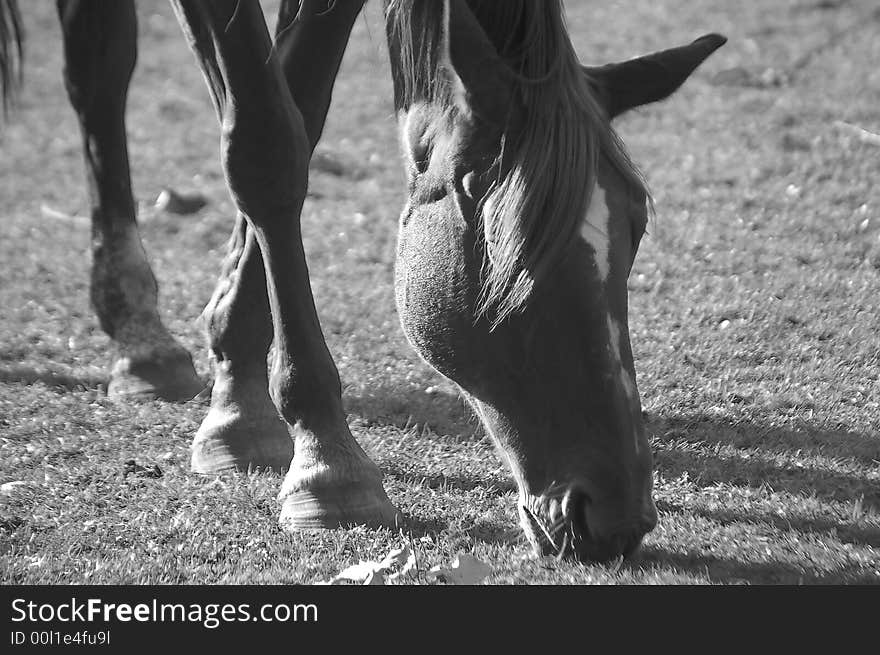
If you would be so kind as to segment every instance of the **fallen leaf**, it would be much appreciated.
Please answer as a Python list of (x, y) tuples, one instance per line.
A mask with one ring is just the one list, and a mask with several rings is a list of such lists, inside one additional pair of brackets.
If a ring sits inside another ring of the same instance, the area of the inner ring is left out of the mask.
[(361, 561), (357, 564), (349, 566), (332, 579), (318, 584), (333, 585), (355, 584), (362, 585), (386, 585), (386, 580), (397, 580), (407, 575), (414, 569), (416, 561), (415, 555), (408, 546), (390, 551), (381, 562), (371, 561)]
[(383, 567), (386, 572), (392, 571), (395, 567), (399, 567), (396, 572), (391, 572), (387, 579), (392, 580), (396, 580), (407, 576), (415, 570), (416, 562), (415, 554), (407, 545), (402, 548), (391, 551), (382, 562)]
[(374, 561), (360, 561), (359, 563), (348, 567), (336, 576), (323, 584), (336, 585), (352, 584), (367, 585), (380, 585), (384, 584), (384, 574), (379, 570), (380, 564)]
[(438, 565), (432, 568), (428, 573), (429, 578), (435, 578), (448, 584), (463, 585), (476, 585), (484, 579), (491, 573), (491, 569), (484, 563), (473, 556), (465, 553), (457, 556), (450, 568), (446, 569)]

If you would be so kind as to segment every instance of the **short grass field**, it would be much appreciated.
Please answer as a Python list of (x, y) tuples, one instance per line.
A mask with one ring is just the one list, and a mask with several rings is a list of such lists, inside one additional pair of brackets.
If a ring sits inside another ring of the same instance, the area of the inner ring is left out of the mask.
[[(645, 417), (655, 455), (655, 495), (661, 518), (638, 556), (620, 565), (600, 566), (531, 558), (517, 521), (513, 481), (451, 384), (432, 371), (409, 347), (399, 325), (391, 289), (397, 221), (404, 198), (380, 5), (373, 0), (354, 31), (313, 171), (302, 221), (313, 289), (327, 341), (339, 368), (351, 430), (384, 472), (388, 494), (410, 521), (403, 531), (355, 529), (290, 535), (277, 526), (279, 475), (261, 474), (199, 477), (189, 472), (189, 445), (207, 407), (203, 399), (181, 404), (110, 401), (104, 389), (112, 348), (88, 305), (89, 225), (78, 129), (63, 88), (60, 37), (52, 2), (22, 2), (28, 37), (25, 90), (0, 135), (0, 583), (309, 583), (324, 581), (358, 560), (380, 560), (389, 550), (409, 543), (418, 558), (413, 583), (433, 582), (423, 572), (467, 552), (490, 566), (489, 584), (880, 584), (880, 83), (880, 11), (875, 0), (636, 0), (627, 3), (568, 1), (569, 26), (583, 62), (598, 64), (688, 42), (714, 30), (730, 39), (671, 100), (623, 116), (617, 126), (653, 189), (657, 210), (630, 279), (631, 334)], [(234, 215), (217, 160), (219, 134), (204, 83), (167, 4), (141, 2), (139, 64), (129, 97), (130, 150), (143, 237), (161, 287), (161, 313), (169, 328), (191, 352), (206, 382), (212, 376), (197, 318), (212, 292)], [(204, 193), (210, 204), (195, 216), (170, 215), (153, 208), (163, 187)]]

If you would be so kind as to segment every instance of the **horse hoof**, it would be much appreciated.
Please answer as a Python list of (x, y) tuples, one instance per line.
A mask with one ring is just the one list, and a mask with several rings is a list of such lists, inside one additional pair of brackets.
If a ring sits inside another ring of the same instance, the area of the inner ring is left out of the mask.
[(303, 531), (329, 529), (359, 525), (374, 527), (402, 527), (404, 521), (403, 516), (391, 503), (380, 483), (366, 482), (358, 482), (342, 485), (291, 492), (282, 499), (282, 507), (279, 522), (286, 531)]
[(108, 396), (113, 398), (132, 399), (178, 401), (190, 400), (204, 389), (205, 385), (196, 373), (189, 353), (179, 356), (160, 358), (155, 360), (134, 362), (127, 358), (119, 359), (112, 370), (108, 387)]
[(268, 470), (280, 473), (288, 469), (293, 456), (293, 442), (284, 424), (274, 411), (269, 415), (262, 415), (254, 420), (245, 420), (238, 412), (224, 412), (212, 407), (196, 434), (192, 446), (191, 471), (201, 474), (216, 474), (232, 470), (244, 471), (255, 470)]

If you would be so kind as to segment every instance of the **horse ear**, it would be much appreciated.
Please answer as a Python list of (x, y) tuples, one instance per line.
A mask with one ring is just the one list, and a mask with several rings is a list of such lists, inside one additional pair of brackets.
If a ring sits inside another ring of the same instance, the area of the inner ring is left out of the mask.
[(700, 64), (728, 40), (720, 34), (708, 34), (687, 45), (662, 51), (628, 61), (597, 67), (583, 67), (584, 72), (611, 119), (633, 108), (665, 99), (678, 89)]
[(464, 110), (473, 113), (483, 120), (499, 125), (509, 124), (514, 103), (513, 73), (501, 58), (477, 19), (464, 0), (444, 0), (443, 32), (442, 37), (442, 62), (450, 77), (453, 89), (453, 100)]

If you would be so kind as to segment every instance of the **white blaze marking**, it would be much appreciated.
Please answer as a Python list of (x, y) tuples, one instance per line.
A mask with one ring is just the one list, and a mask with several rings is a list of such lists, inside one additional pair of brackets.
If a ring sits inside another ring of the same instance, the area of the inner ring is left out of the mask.
[[(635, 381), (630, 373), (624, 366), (622, 360), (622, 334), (619, 322), (613, 319), (609, 313), (606, 319), (610, 337), (612, 355), (619, 368), (618, 373), (621, 385), (630, 403), (634, 404), (638, 402), (637, 391)], [(637, 454), (641, 449), (638, 433), (634, 431), (633, 437)]]
[(610, 270), (610, 213), (607, 203), (604, 189), (597, 184), (593, 193), (588, 211), (581, 228), (580, 233), (585, 242), (593, 248), (595, 255), (595, 260), (601, 282), (607, 280)]

